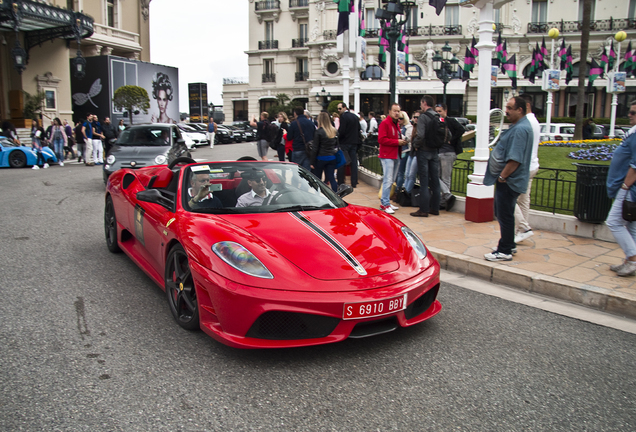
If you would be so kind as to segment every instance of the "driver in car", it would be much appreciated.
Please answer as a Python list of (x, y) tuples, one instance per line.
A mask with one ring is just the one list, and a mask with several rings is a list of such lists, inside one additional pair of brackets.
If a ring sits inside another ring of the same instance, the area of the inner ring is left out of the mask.
[(250, 171), (246, 171), (241, 174), (241, 177), (247, 179), (247, 182), (251, 189), (251, 191), (245, 193), (238, 198), (236, 205), (236, 207), (261, 206), (267, 199), (268, 203), (273, 192), (267, 189), (266, 184), (267, 178), (265, 172), (261, 170), (252, 170)]
[(224, 208), (221, 200), (213, 195), (209, 188), (210, 184), (210, 176), (208, 172), (194, 172), (191, 179), (191, 186), (188, 190), (188, 194), (190, 198), (188, 203), (191, 208)]

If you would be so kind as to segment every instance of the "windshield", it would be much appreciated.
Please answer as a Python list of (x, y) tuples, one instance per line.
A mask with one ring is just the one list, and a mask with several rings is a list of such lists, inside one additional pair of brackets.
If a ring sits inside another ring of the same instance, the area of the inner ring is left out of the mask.
[(190, 126), (182, 124), (178, 125), (180, 129), (186, 132), (198, 132), (198, 130)]
[(574, 127), (562, 127), (561, 129), (561, 133), (564, 134), (574, 134)]
[(295, 164), (271, 162), (221, 162), (193, 165), (187, 168), (182, 199), (186, 209), (195, 212), (220, 214), (255, 213), (270, 213), (294, 211), (304, 211), (339, 208), (348, 205), (326, 185), (307, 170)]
[[(147, 127), (132, 127), (123, 131), (117, 141), (117, 145), (126, 146), (170, 146), (170, 133), (171, 128), (167, 127)], [(173, 139), (177, 140), (177, 137), (173, 135)]]

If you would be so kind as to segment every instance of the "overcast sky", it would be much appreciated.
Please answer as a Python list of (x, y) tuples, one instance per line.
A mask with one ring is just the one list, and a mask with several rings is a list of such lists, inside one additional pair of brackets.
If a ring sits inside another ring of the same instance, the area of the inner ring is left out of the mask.
[(189, 112), (187, 83), (202, 82), (207, 84), (209, 101), (217, 105), (222, 104), (222, 78), (248, 78), (247, 56), (244, 52), (248, 50), (248, 0), (152, 0), (150, 4), (150, 42), (151, 62), (179, 68), (179, 108), (181, 112)]

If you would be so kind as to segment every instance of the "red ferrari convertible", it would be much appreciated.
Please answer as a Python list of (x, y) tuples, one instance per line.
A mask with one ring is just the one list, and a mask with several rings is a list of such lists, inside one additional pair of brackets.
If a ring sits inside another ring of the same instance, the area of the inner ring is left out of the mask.
[(437, 299), (440, 267), (418, 236), (398, 220), (376, 209), (347, 204), (342, 197), (353, 190), (344, 184), (336, 194), (312, 174), (296, 164), (276, 162), (238, 161), (198, 163), (188, 158), (179, 158), (170, 165), (118, 170), (108, 178), (105, 200), (105, 231), (107, 246), (111, 252), (123, 251), (166, 292), (169, 307), (177, 323), (185, 329), (201, 329), (220, 342), (238, 348), (295, 347), (322, 344), (370, 336), (417, 324), (434, 316), (442, 309)]

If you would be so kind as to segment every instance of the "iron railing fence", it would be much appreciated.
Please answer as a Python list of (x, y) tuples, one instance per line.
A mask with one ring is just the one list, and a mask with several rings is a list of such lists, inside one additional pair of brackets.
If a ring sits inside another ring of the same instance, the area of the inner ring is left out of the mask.
[(280, 9), (280, 1), (278, 0), (263, 0), (261, 1), (257, 1), (255, 4), (255, 10), (258, 11), (277, 9)]
[[(527, 24), (527, 33), (547, 33), (552, 28), (557, 28), (561, 33), (576, 32), (580, 32), (582, 28), (582, 24), (581, 21), (563, 21), (545, 22), (531, 22)], [(623, 18), (619, 19), (609, 18), (610, 19), (590, 21), (590, 31), (607, 31), (630, 30), (636, 28), (636, 19), (630, 18)]]
[[(541, 167), (534, 178), (531, 193), (531, 208), (552, 213), (573, 214), (576, 190), (577, 176), (577, 170), (545, 168)], [(465, 196), (467, 192), (468, 176), (474, 172), (474, 161), (457, 159), (454, 164), (451, 182), (451, 193)], [(376, 145), (362, 145), (358, 153), (360, 169), (382, 176), (382, 167), (378, 157), (379, 149)], [(595, 206), (600, 203), (591, 202), (587, 205)]]

